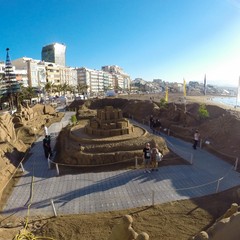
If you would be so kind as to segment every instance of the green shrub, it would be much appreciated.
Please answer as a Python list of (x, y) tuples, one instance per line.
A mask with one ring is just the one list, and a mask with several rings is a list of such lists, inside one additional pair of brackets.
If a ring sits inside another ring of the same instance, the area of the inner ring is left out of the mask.
[(204, 104), (202, 104), (199, 106), (198, 113), (200, 119), (205, 119), (209, 117), (209, 113), (207, 109), (206, 110), (206, 105)]
[(167, 101), (163, 98), (160, 99), (159, 107), (160, 109), (168, 107), (167, 106)]
[(72, 115), (71, 118), (72, 125), (73, 123), (75, 125), (77, 121), (77, 119), (76, 115)]

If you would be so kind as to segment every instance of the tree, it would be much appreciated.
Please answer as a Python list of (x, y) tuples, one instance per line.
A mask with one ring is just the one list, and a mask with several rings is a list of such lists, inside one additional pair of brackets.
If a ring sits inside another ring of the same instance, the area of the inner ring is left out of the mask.
[(76, 115), (72, 115), (71, 117), (71, 121), (73, 125), (75, 125), (77, 121), (77, 119)]
[(60, 84), (56, 85), (57, 84), (53, 84), (52, 87), (52, 92), (57, 93), (59, 95), (61, 95), (62, 87)]
[(21, 102), (25, 99), (29, 100), (31, 104), (32, 98), (38, 97), (37, 96), (37, 94), (36, 89), (35, 89), (32, 87), (25, 87), (21, 86), (21, 90), (19, 94), (18, 95), (18, 101)]
[(64, 94), (65, 96), (66, 94), (69, 89), (69, 85), (67, 83), (63, 83), (65, 84), (62, 84), (62, 90)]
[(166, 108), (167, 106), (167, 100), (166, 102), (165, 98), (161, 98), (159, 104), (159, 108), (162, 109)]
[(9, 54), (9, 48), (6, 49), (7, 53), (6, 58), (5, 70), (3, 76), (3, 77), (0, 82), (0, 94), (3, 101), (8, 101), (9, 103), (10, 108), (13, 109), (14, 105), (17, 105), (17, 96), (20, 91), (20, 83), (16, 80), (16, 76), (13, 70), (13, 69)]
[(80, 84), (80, 82), (77, 86), (77, 90), (78, 94), (85, 94), (86, 93), (88, 88), (89, 88), (89, 86), (85, 84)]
[(46, 91), (49, 95), (52, 91), (52, 88), (53, 84), (49, 82), (48, 81), (45, 85), (44, 90), (45, 88), (45, 93)]
[(205, 119), (209, 117), (209, 113), (207, 109), (206, 110), (206, 105), (204, 104), (202, 104), (199, 106), (198, 113), (200, 119)]

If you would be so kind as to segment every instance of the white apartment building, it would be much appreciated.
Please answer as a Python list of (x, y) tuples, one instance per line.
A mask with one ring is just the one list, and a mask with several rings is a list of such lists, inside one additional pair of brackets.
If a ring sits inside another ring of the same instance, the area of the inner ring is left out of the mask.
[(112, 74), (114, 79), (114, 85), (116, 89), (128, 90), (130, 89), (130, 85), (131, 81), (130, 76), (123, 71), (123, 69), (116, 65), (112, 65), (110, 66), (103, 66), (102, 69), (103, 71), (108, 72)]
[(77, 86), (77, 73), (75, 69), (58, 65), (54, 63), (46, 62), (38, 60), (35, 60), (31, 58), (24, 57), (11, 61), (13, 66), (14, 66), (17, 77), (23, 81), (23, 85), (26, 87), (28, 86), (38, 88), (43, 88), (48, 82), (55, 85), (66, 84), (73, 86)]
[(130, 88), (130, 82), (131, 80), (129, 76), (122, 71), (122, 69), (116, 66), (104, 66), (101, 70), (97, 70), (89, 69), (84, 67), (80, 68), (76, 68), (78, 81), (79, 84), (86, 85), (88, 86), (87, 92), (90, 93), (100, 93), (105, 91), (109, 88), (118, 89), (120, 88), (124, 90), (129, 90)]
[(77, 72), (76, 69), (68, 67), (59, 66), (60, 81), (62, 85), (63, 84), (66, 83), (67, 85), (72, 86), (77, 86), (78, 82), (77, 76)]
[(87, 92), (90, 93), (103, 93), (107, 88), (111, 86), (112, 87), (114, 83), (113, 82), (113, 78), (112, 74), (102, 71), (90, 69), (83, 67), (81, 68), (76, 68), (78, 81), (78, 84), (85, 85), (89, 86), (88, 87)]
[(24, 87), (28, 87), (28, 86), (36, 88), (40, 88), (44, 86), (46, 83), (46, 73), (45, 64), (39, 60), (35, 60), (31, 58), (24, 57), (11, 61), (13, 66), (15, 67), (15, 72), (17, 80), (18, 78), (22, 80), (23, 84)]

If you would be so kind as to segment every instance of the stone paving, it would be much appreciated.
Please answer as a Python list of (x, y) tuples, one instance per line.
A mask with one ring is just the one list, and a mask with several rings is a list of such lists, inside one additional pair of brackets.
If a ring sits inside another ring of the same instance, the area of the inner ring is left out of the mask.
[[(160, 168), (158, 172), (146, 173), (141, 169), (94, 173), (82, 173), (70, 175), (62, 175), (58, 176), (55, 168), (51, 169), (48, 168), (48, 163), (44, 156), (42, 145), (43, 136), (39, 138), (31, 150), (31, 156), (24, 165), (25, 172), (15, 187), (7, 203), (2, 212), (4, 214), (9, 214), (26, 215), (29, 203), (31, 203), (30, 211), (30, 215), (53, 215), (53, 209), (55, 208), (57, 214), (67, 214), (90, 213), (119, 210), (167, 202), (176, 200), (193, 198), (211, 194), (217, 191), (222, 191), (238, 185), (240, 185), (240, 174), (234, 170), (232, 166), (213, 155), (201, 149), (193, 150), (191, 144), (175, 138), (164, 135), (168, 143), (175, 148), (187, 153), (193, 154), (193, 165), (188, 165), (168, 166)], [(65, 116), (60, 123), (56, 123), (50, 126), (49, 131), (52, 136), (56, 136), (63, 126), (68, 124), (70, 118), (73, 113), (67, 111)], [(54, 137), (51, 145), (55, 144)]]

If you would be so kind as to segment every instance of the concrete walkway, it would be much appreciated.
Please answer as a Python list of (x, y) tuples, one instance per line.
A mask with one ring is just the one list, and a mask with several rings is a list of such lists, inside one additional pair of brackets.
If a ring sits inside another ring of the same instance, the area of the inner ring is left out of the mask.
[[(234, 171), (232, 166), (211, 154), (201, 149), (193, 150), (191, 144), (169, 136), (165, 136), (167, 141), (175, 147), (184, 152), (194, 153), (193, 165), (188, 165), (168, 166), (160, 168), (158, 172), (144, 173), (143, 170), (124, 170), (109, 172), (91, 173), (57, 176), (56, 169), (48, 169), (48, 163), (44, 156), (42, 145), (42, 141), (43, 137), (39, 138), (31, 150), (32, 155), (24, 165), (25, 173), (21, 178), (15, 187), (2, 213), (9, 214), (26, 215), (28, 205), (31, 201), (30, 215), (44, 215), (48, 214), (53, 215), (53, 206), (51, 200), (53, 200), (57, 214), (68, 214), (89, 213), (125, 209), (151, 205), (153, 201), (153, 194), (155, 204), (177, 200), (198, 197), (215, 193), (217, 189), (221, 191), (240, 185), (240, 174)], [(70, 118), (73, 113), (67, 112), (60, 123), (56, 123), (50, 126), (49, 131), (52, 135), (56, 136), (62, 128), (68, 123)]]

